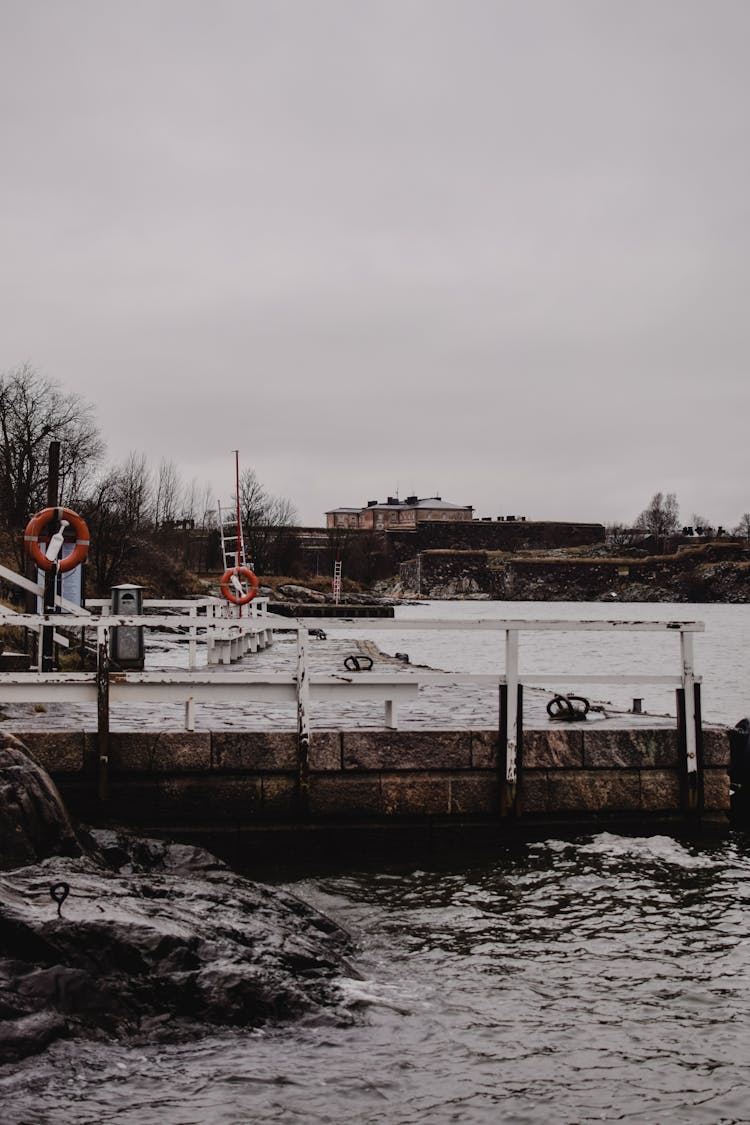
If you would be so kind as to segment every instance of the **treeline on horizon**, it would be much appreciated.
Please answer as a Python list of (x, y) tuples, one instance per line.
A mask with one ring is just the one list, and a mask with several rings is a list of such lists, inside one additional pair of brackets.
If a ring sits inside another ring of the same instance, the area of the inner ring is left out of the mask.
[[(53, 441), (60, 442), (59, 503), (80, 513), (88, 524), (92, 543), (88, 561), (88, 582), (101, 594), (116, 582), (155, 572), (160, 586), (184, 588), (184, 567), (212, 570), (222, 567), (218, 504), (210, 485), (183, 479), (174, 461), (163, 459), (154, 467), (144, 453), (133, 451), (119, 464), (106, 463), (106, 449), (92, 405), (25, 363), (0, 375), (0, 532), (3, 555), (22, 571), (24, 564), (22, 533), (31, 515), (47, 507), (49, 448)], [(252, 560), (259, 573), (295, 573), (296, 539), (289, 531), (297, 522), (297, 513), (290, 499), (273, 495), (261, 483), (252, 469), (246, 469), (240, 476), (240, 511), (243, 527), (252, 531)], [(203, 530), (201, 558), (188, 549), (187, 537), (173, 534), (179, 527)], [(233, 495), (226, 522), (235, 522), (236, 499)]]
[[(163, 459), (154, 467), (144, 453), (132, 451), (121, 464), (107, 464), (105, 446), (92, 405), (26, 363), (0, 374), (0, 531), (2, 556), (24, 569), (22, 532), (32, 514), (46, 508), (49, 446), (54, 441), (60, 442), (59, 501), (84, 516), (92, 536), (87, 580), (99, 595), (118, 582), (151, 576), (162, 592), (186, 590), (186, 568), (210, 572), (222, 567), (218, 505), (210, 485), (183, 479), (174, 461)], [(247, 539), (248, 554), (258, 574), (303, 577), (307, 573), (295, 527), (299, 520), (292, 500), (269, 493), (250, 467), (240, 477), (240, 515)], [(631, 526), (614, 523), (607, 525), (607, 545), (620, 551), (641, 537), (650, 536), (658, 551), (682, 528), (676, 494), (657, 492)], [(329, 550), (320, 561), (328, 572), (331, 553), (346, 540), (348, 577), (368, 583), (386, 572), (375, 541), (364, 542), (368, 533), (342, 537), (333, 531)], [(710, 518), (693, 514), (688, 524), (705, 535), (724, 533)], [(750, 540), (750, 513), (744, 513), (732, 532)], [(205, 532), (202, 537), (190, 537), (176, 533), (179, 527)], [(235, 497), (226, 522), (234, 522)]]

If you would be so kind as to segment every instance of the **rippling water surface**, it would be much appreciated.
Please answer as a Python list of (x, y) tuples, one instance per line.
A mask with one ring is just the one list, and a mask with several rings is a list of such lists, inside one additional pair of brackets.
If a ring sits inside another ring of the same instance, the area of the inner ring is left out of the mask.
[(364, 980), (343, 980), (340, 986), (359, 1013), (355, 1027), (321, 1025), (212, 1036), (193, 1044), (135, 1050), (112, 1044), (59, 1043), (39, 1058), (0, 1071), (0, 1101), (3, 1121), (156, 1124), (275, 1122), (471, 1123), (476, 1122), (750, 1122), (750, 947), (748, 940), (750, 849), (744, 836), (686, 844), (668, 837), (633, 838), (602, 834), (573, 841), (549, 840), (442, 869), (350, 872), (295, 883), (292, 888), (351, 929), (360, 945), (356, 965)]
[[(40, 1057), (0, 1071), (0, 1120), (17, 1125), (127, 1123), (131, 1125), (194, 1125), (257, 1122), (473, 1123), (686, 1122), (712, 1123), (750, 1122), (750, 944), (749, 940), (750, 848), (746, 837), (688, 843), (665, 837), (631, 838), (602, 834), (570, 841), (552, 840), (428, 870), (352, 871), (301, 881), (291, 887), (352, 931), (360, 948), (354, 965), (364, 979), (341, 980), (341, 988), (358, 1017), (353, 1028), (322, 1023), (257, 1032), (223, 1033), (177, 1047), (130, 1048), (119, 1044), (59, 1043)], [(732, 724), (750, 711), (750, 606), (578, 605), (571, 603), (435, 603), (399, 610), (399, 616), (592, 617), (704, 619), (708, 631), (696, 639), (697, 669), (703, 675), (706, 716)], [(592, 634), (524, 635), (520, 666), (537, 671), (677, 671), (678, 647), (674, 636)], [(491, 671), (503, 667), (500, 634), (379, 633), (374, 622), (368, 632), (387, 649), (409, 651), (413, 660), (458, 670)], [(623, 702), (640, 693), (650, 710), (669, 709), (672, 693), (624, 689)]]
[[(398, 607), (396, 620), (538, 619), (581, 620), (616, 619), (630, 621), (676, 620), (704, 622), (705, 631), (694, 635), (696, 671), (703, 679), (703, 714), (708, 720), (733, 724), (750, 712), (750, 604), (736, 605), (680, 603), (584, 603), (568, 602), (434, 601), (423, 605)], [(525, 673), (629, 674), (678, 675), (680, 668), (680, 650), (676, 633), (616, 633), (600, 632), (528, 632), (520, 634), (519, 663), (522, 680)], [(488, 672), (504, 670), (504, 634), (488, 632), (378, 631), (377, 620), (363, 622), (362, 636), (373, 637), (386, 651), (407, 651), (413, 661), (457, 671)], [(674, 689), (642, 684), (636, 687), (583, 685), (585, 696), (610, 698), (616, 706), (629, 707), (634, 695), (644, 697), (644, 707), (652, 713), (664, 712), (674, 714)]]

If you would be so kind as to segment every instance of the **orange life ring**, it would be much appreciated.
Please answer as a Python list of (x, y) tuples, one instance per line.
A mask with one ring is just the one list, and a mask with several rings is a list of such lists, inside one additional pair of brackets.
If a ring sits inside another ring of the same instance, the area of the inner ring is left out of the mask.
[[(83, 518), (71, 509), (49, 506), (31, 518), (24, 532), (24, 543), (26, 552), (41, 570), (48, 572), (57, 567), (59, 573), (69, 572), (82, 563), (87, 557), (89, 545), (89, 530)], [(44, 529), (54, 520), (66, 520), (75, 533), (76, 539), (72, 553), (67, 557), (56, 560), (48, 559), (44, 553), (39, 541)]]
[[(220, 581), (220, 587), (223, 595), (231, 603), (237, 605), (245, 605), (254, 599), (258, 591), (259, 585), (259, 578), (246, 566), (236, 566), (227, 569)], [(240, 597), (230, 585), (231, 576), (244, 577), (249, 587), (247, 592)]]

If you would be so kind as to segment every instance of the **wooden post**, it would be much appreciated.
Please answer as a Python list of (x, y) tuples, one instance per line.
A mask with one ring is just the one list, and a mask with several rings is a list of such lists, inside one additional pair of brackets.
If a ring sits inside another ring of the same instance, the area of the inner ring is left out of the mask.
[(191, 607), (189, 613), (191, 621), (190, 629), (189, 652), (189, 667), (191, 671), (195, 670), (197, 661), (196, 659), (197, 653), (197, 607)]
[(693, 639), (692, 633), (680, 630), (682, 697), (682, 706), (684, 710), (684, 739), (686, 794), (686, 809), (690, 812), (698, 811), (699, 797), (695, 694)]
[(702, 718), (701, 685), (697, 682), (694, 686), (694, 702), (697, 772), (697, 807), (699, 815), (704, 811), (704, 774)]
[[(60, 441), (51, 441), (48, 452), (47, 507), (57, 508), (58, 504), (59, 481)], [(54, 654), (54, 627), (46, 626), (41, 629), (40, 641), (41, 651), (40, 667), (43, 672), (53, 671), (55, 663)], [(55, 614), (55, 598), (57, 586), (57, 566), (45, 573), (44, 584), (43, 613), (48, 614)]]
[(506, 694), (505, 747), (505, 772), (504, 785), (506, 808), (515, 808), (517, 791), (518, 708), (518, 630), (508, 629), (506, 633), (505, 654)]
[(98, 632), (97, 657), (97, 673), (96, 677), (97, 689), (98, 751), (98, 793), (100, 801), (107, 801), (109, 797), (109, 667), (108, 629), (100, 630)]
[(297, 722), (298, 744), (298, 795), (300, 812), (306, 815), (309, 809), (309, 760), (310, 738), (309, 711), (309, 677), (307, 665), (307, 650), (308, 630), (299, 624), (297, 635)]
[(692, 733), (694, 737), (695, 753), (695, 769), (690, 769), (691, 764), (689, 746), (688, 709), (685, 689), (680, 688), (676, 690), (678, 748), (683, 810), (690, 821), (698, 819), (703, 809), (703, 760), (701, 704), (699, 684), (695, 684), (693, 690), (693, 716)]
[[(54, 626), (42, 626), (41, 631), (41, 672), (53, 672), (55, 663), (54, 654)], [(45, 572), (44, 581), (43, 613), (54, 615), (55, 611), (55, 601), (58, 569), (56, 565), (50, 570)]]
[(206, 609), (207, 626), (206, 633), (207, 665), (210, 666), (216, 663), (215, 648), (215, 622), (216, 616), (214, 603), (211, 603)]
[(523, 684), (516, 685), (516, 699), (515, 716), (516, 728), (515, 773), (516, 780), (511, 783), (508, 779), (510, 754), (508, 732), (509, 715), (508, 700), (509, 688), (507, 684), (500, 684), (499, 693), (499, 754), (498, 767), (500, 791), (500, 809), (501, 817), (521, 815), (521, 783), (523, 736), (522, 724), (523, 714)]

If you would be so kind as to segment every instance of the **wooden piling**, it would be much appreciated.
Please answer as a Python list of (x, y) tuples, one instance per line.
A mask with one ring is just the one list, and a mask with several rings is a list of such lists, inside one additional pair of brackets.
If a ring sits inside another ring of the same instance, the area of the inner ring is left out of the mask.
[(309, 769), (310, 747), (309, 698), (309, 678), (307, 664), (307, 650), (308, 630), (301, 625), (297, 633), (297, 667), (296, 671), (297, 689), (297, 728), (298, 768), (297, 785), (299, 810), (301, 815), (307, 815), (309, 808)]
[(97, 671), (96, 675), (97, 695), (98, 770), (98, 794), (100, 801), (107, 801), (109, 797), (109, 678), (110, 666), (107, 634), (105, 631), (104, 638), (100, 640), (97, 646)]

